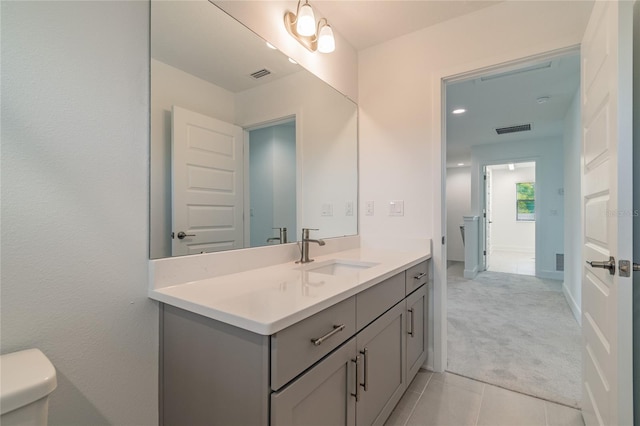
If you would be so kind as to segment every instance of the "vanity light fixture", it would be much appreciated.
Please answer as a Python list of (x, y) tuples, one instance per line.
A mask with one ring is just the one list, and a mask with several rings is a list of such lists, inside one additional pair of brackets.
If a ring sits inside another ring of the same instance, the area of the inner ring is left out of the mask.
[(301, 0), (299, 0), (296, 13), (290, 12), (286, 12), (284, 16), (284, 23), (286, 28), (290, 35), (306, 48), (312, 52), (330, 53), (335, 50), (335, 39), (331, 28), (326, 18), (321, 18), (316, 25), (315, 16), (312, 7), (307, 1), (301, 6)]
[(462, 114), (466, 112), (466, 109), (462, 108), (457, 108), (459, 109), (455, 109), (451, 112), (454, 114)]

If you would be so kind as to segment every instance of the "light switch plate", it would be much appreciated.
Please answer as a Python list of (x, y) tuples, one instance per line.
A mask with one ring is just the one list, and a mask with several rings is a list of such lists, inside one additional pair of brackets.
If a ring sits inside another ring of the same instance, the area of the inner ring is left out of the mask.
[(365, 214), (368, 216), (373, 216), (374, 214), (374, 201), (368, 201), (367, 200), (365, 209)]
[(403, 216), (404, 214), (404, 201), (402, 200), (394, 200), (389, 202), (389, 216)]
[(353, 216), (353, 202), (351, 201), (347, 201), (345, 205), (345, 215), (348, 216)]

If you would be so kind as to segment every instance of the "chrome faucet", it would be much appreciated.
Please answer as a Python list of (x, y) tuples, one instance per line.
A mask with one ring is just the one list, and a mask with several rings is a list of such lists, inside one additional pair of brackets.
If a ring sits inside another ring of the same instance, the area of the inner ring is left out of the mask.
[(286, 226), (281, 228), (271, 228), (274, 229), (278, 229), (279, 231), (279, 237), (272, 237), (267, 239), (267, 242), (279, 241), (279, 244), (284, 244), (288, 242), (287, 239), (287, 230)]
[(316, 243), (321, 246), (325, 245), (324, 241), (320, 239), (309, 239), (309, 231), (313, 230), (317, 230), (319, 229), (302, 228), (302, 238), (301, 253), (301, 257), (299, 261), (296, 261), (296, 263), (303, 263), (301, 264), (312, 262), (315, 260), (313, 259), (309, 259), (309, 242)]

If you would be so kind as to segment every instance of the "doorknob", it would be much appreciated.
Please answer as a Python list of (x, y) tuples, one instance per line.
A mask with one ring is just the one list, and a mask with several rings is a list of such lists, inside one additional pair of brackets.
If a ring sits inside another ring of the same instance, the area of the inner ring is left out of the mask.
[(587, 261), (585, 262), (594, 268), (599, 268), (608, 269), (611, 276), (615, 274), (616, 265), (615, 267), (615, 258), (611, 255), (608, 261)]
[(184, 239), (186, 237), (192, 237), (196, 235), (194, 234), (186, 234), (185, 232), (181, 231), (177, 234), (178, 239)]
[(630, 277), (630, 272), (632, 271), (636, 272), (640, 271), (640, 264), (636, 263), (631, 264), (631, 262), (626, 260), (620, 260), (619, 263), (619, 273), (621, 277)]

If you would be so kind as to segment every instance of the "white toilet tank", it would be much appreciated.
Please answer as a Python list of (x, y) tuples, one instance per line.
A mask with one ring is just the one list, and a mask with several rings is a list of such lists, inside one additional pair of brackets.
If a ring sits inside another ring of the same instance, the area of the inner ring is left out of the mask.
[(55, 367), (39, 349), (29, 349), (0, 356), (0, 422), (1, 426), (36, 425), (47, 425), (49, 395), (57, 386)]

